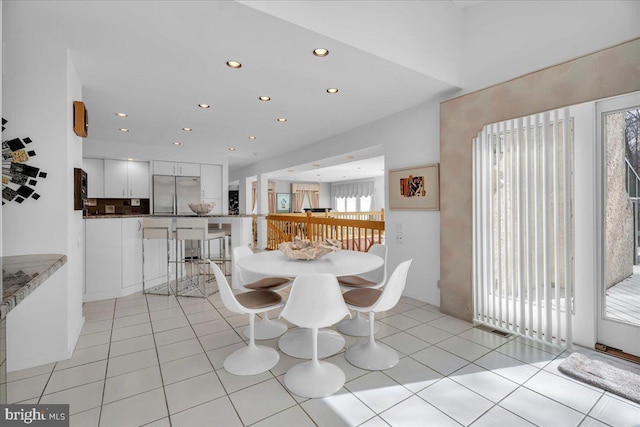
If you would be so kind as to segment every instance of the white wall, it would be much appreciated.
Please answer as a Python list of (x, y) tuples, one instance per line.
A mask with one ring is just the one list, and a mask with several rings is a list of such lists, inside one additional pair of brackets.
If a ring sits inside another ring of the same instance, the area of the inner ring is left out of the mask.
[(82, 324), (80, 299), (81, 287), (82, 243), (81, 235), (82, 223), (81, 216), (73, 210), (73, 167), (79, 163), (82, 151), (82, 143), (68, 135), (71, 127), (69, 97), (82, 94), (77, 76), (69, 66), (66, 46), (50, 35), (55, 34), (59, 23), (40, 20), (34, 25), (33, 8), (43, 5), (30, 2), (3, 2), (3, 9), (3, 116), (8, 120), (7, 129), (3, 134), (3, 139), (30, 137), (33, 141), (30, 147), (38, 154), (28, 163), (41, 169), (48, 174), (46, 179), (39, 178), (36, 190), (41, 196), (39, 200), (27, 199), (22, 204), (8, 203), (3, 207), (2, 224), (2, 251), (4, 256), (43, 253), (67, 254), (69, 264), (56, 273), (59, 283), (63, 284), (62, 291), (56, 292), (57, 298), (49, 303), (67, 314), (65, 324), (56, 339), (68, 353), (53, 350), (39, 354), (43, 358), (62, 358), (70, 356)]
[(608, 0), (592, 1), (575, 1), (558, 0), (554, 1), (489, 1), (464, 9), (463, 76), (463, 92), (467, 93), (514, 78), (518, 76), (594, 52), (640, 36), (640, 2)]
[[(396, 114), (324, 140), (314, 144), (233, 172), (231, 179), (242, 179), (262, 173), (283, 169), (291, 165), (307, 163), (360, 149), (378, 145), (382, 146), (385, 159), (385, 169), (394, 169), (424, 164), (437, 163), (439, 159), (439, 101), (433, 101)], [(385, 200), (386, 243), (389, 248), (389, 274), (401, 262), (410, 258), (414, 259), (407, 281), (406, 295), (437, 305), (440, 299), (437, 284), (439, 277), (439, 233), (440, 221), (439, 212), (389, 210)], [(395, 243), (396, 226), (402, 227), (404, 237), (402, 246)], [(384, 180), (384, 193), (388, 194), (388, 183)]]
[(66, 99), (67, 115), (67, 163), (68, 198), (66, 203), (72, 209), (68, 216), (67, 256), (68, 260), (68, 312), (70, 337), (68, 351), (72, 353), (82, 328), (84, 320), (82, 313), (82, 302), (84, 278), (83, 273), (83, 261), (84, 243), (82, 210), (73, 210), (74, 200), (74, 168), (82, 168), (83, 144), (83, 138), (77, 136), (72, 128), (74, 114), (73, 109), (73, 102), (82, 100), (82, 87), (77, 73), (71, 61), (69, 53), (67, 51), (67, 95)]

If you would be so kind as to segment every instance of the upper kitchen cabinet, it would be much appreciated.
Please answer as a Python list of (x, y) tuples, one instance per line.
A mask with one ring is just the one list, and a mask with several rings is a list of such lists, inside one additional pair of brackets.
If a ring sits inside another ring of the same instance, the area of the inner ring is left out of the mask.
[(104, 159), (99, 159), (83, 158), (83, 169), (87, 174), (87, 183), (88, 187), (87, 196), (89, 198), (104, 198)]
[(104, 159), (104, 197), (109, 198), (150, 198), (149, 183), (149, 162), (114, 160)]
[(201, 164), (201, 183), (202, 199), (222, 199), (222, 165)]
[(153, 173), (156, 175), (189, 176), (200, 177), (201, 175), (200, 164), (194, 163), (166, 162), (167, 161), (153, 161)]

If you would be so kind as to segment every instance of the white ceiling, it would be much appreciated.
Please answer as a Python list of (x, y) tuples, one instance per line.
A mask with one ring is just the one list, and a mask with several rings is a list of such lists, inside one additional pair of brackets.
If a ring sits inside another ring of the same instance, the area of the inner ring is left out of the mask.
[[(207, 147), (229, 155), (229, 166), (231, 170), (305, 146), (427, 101), (457, 88), (443, 73), (451, 64), (443, 49), (433, 50), (432, 60), (439, 66), (430, 68), (405, 60), (407, 52), (394, 58), (392, 45), (376, 48), (362, 44), (366, 40), (383, 39), (393, 27), (383, 28), (371, 27), (367, 33), (326, 31), (330, 36), (304, 27), (322, 28), (321, 18), (311, 25), (298, 25), (238, 2), (226, 1), (197, 1), (63, 2), (45, 12), (57, 14), (62, 26), (72, 20), (75, 34), (83, 34), (70, 45), (71, 58), (83, 85), (83, 95), (90, 117), (89, 137), (94, 143), (108, 144), (114, 141), (148, 146), (151, 153), (154, 147), (173, 147), (172, 142), (183, 142), (177, 149)], [(455, 18), (460, 2), (366, 2), (386, 6), (367, 15), (362, 13), (365, 2), (314, 2), (337, 8), (352, 4), (341, 16), (359, 13), (359, 23), (376, 22), (395, 4), (403, 3), (397, 11), (415, 23), (415, 15), (427, 7), (437, 7), (447, 19)], [(394, 46), (402, 46), (402, 40), (418, 39), (425, 49), (442, 44), (446, 37), (425, 43), (424, 34), (429, 34), (425, 24), (425, 33), (412, 32), (394, 35)], [(356, 179), (356, 168), (344, 168), (330, 175)], [(330, 55), (321, 59), (311, 54), (316, 47), (329, 48)], [(295, 2), (259, 2), (263, 8), (273, 5), (293, 8)], [(242, 62), (242, 68), (233, 70), (224, 64), (231, 59)], [(325, 93), (328, 87), (338, 87), (340, 92), (334, 95)], [(197, 103), (210, 103), (208, 111), (198, 108)], [(257, 99), (266, 94), (273, 99), (266, 103)], [(114, 112), (126, 112), (129, 118), (117, 118)], [(276, 122), (277, 117), (287, 117), (287, 123)], [(121, 127), (131, 129), (127, 134), (117, 130)], [(192, 132), (181, 131), (183, 127), (193, 128)], [(429, 15), (430, 23), (439, 18)], [(291, 165), (300, 171), (302, 165)]]

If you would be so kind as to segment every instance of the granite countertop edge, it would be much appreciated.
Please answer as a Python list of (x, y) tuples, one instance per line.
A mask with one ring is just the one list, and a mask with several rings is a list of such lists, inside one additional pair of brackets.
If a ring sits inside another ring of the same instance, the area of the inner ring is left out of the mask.
[[(0, 320), (4, 319), (10, 311), (14, 308), (43, 283), (54, 273), (67, 262), (67, 256), (62, 254), (33, 254), (29, 255), (5, 256), (0, 258), (2, 263), (3, 277), (3, 297), (0, 306)], [(25, 269), (31, 277), (27, 282), (20, 285), (18, 289), (12, 290), (10, 295), (4, 296), (5, 278), (5, 274), (10, 274), (25, 273)]]

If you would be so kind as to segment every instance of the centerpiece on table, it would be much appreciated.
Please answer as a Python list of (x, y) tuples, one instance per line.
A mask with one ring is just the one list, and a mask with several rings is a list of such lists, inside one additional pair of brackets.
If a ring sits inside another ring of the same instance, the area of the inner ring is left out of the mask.
[(321, 241), (312, 241), (305, 239), (296, 238), (291, 242), (284, 242), (279, 245), (279, 250), (285, 254), (289, 258), (297, 260), (316, 260), (331, 252), (335, 252), (341, 249), (341, 241), (333, 239), (328, 239)]

